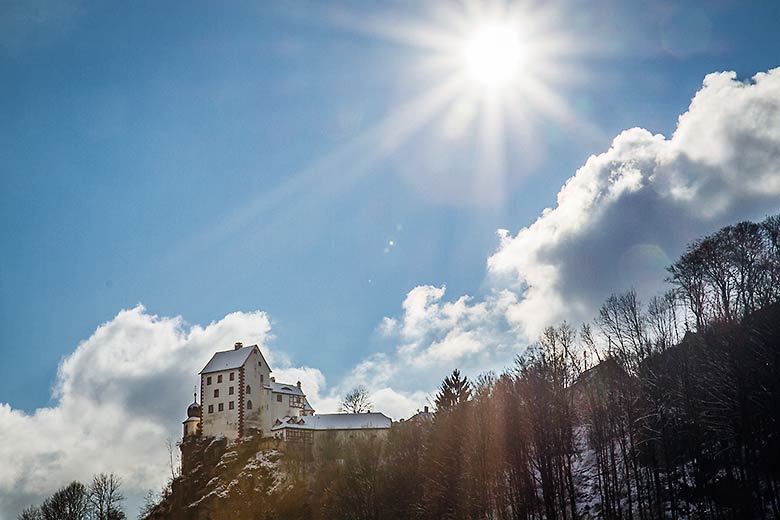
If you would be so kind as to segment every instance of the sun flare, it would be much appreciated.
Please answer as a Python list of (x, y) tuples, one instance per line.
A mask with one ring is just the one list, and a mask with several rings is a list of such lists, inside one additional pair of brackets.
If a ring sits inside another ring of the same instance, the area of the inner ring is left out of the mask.
[[(515, 182), (543, 159), (545, 149), (542, 140), (549, 121), (556, 131), (574, 130), (588, 132), (595, 131), (580, 120), (570, 104), (569, 91), (589, 77), (578, 58), (592, 51), (587, 36), (563, 24), (566, 18), (559, 4), (540, 2), (516, 2), (512, 0), (463, 0), (459, 2), (432, 1), (418, 18), (389, 15), (369, 20), (362, 16), (347, 17), (340, 22), (361, 32), (416, 50), (408, 65), (408, 76), (397, 83), (407, 96), (376, 128), (384, 151), (414, 146), (418, 159), (407, 175), (426, 192), (453, 192), (452, 198), (487, 205), (500, 203), (510, 182)], [(510, 158), (514, 163), (512, 170), (506, 168)]]
[(507, 24), (487, 24), (476, 29), (465, 41), (461, 50), (461, 55), (465, 70), (470, 79), (486, 88), (496, 88), (505, 86), (518, 76), (523, 60), (523, 47), (517, 29)]

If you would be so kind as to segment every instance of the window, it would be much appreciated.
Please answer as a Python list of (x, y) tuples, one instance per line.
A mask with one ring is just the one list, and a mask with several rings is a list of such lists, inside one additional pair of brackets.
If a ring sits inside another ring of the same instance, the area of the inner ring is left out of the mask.
[(234, 408), (234, 401), (229, 401), (228, 406), (229, 410), (233, 410)]
[(224, 403), (219, 403), (218, 406), (218, 411), (224, 411)]
[(219, 396), (219, 389), (215, 389), (214, 392), (214, 398), (218, 398)]
[(247, 400), (246, 407), (249, 410), (253, 409), (252, 408), (252, 402), (250, 399), (248, 402)]
[(262, 367), (262, 361), (258, 361), (258, 366)]
[(289, 399), (289, 403), (291, 407), (295, 407), (302, 408), (304, 407), (304, 400), (302, 396), (299, 396), (291, 395)]
[(217, 383), (222, 383), (222, 375), (218, 375), (217, 378)]
[(277, 402), (282, 402), (282, 396), (281, 394), (277, 394)]
[(208, 413), (213, 413), (214, 411), (214, 407), (213, 405), (209, 405), (208, 408)]
[(234, 381), (235, 377), (235, 373), (233, 372), (232, 371), (229, 375), (229, 379), (230, 381)]
[(212, 383), (212, 378), (211, 376), (207, 376), (206, 380), (206, 384), (209, 385), (213, 384)]
[(251, 394), (251, 387), (248, 385), (247, 384), (246, 390), (246, 394)]
[(231, 385), (228, 389), (228, 394), (230, 395), (234, 395), (234, 387), (232, 386)]
[(265, 382), (264, 381), (264, 375), (262, 374), (261, 373), (260, 378), (261, 383)]
[(286, 440), (291, 441), (308, 442), (312, 442), (312, 433), (311, 431), (292, 429), (285, 429), (286, 436)]

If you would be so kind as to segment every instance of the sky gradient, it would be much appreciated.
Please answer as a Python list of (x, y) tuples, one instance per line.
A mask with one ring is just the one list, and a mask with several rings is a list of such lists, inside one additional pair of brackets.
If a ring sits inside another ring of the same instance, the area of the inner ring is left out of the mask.
[[(86, 376), (91, 358), (97, 367), (112, 365), (97, 345), (121, 345), (113, 354), (132, 359), (134, 353), (170, 369), (179, 355), (189, 359), (174, 371), (182, 389), (169, 410), (190, 400), (196, 372), (214, 350), (253, 340), (265, 342), (282, 374), (302, 378), (319, 392), (321, 407), (332, 407), (338, 394), (353, 383), (367, 383), (396, 414), (422, 405), (440, 377), (460, 365), (471, 375), (506, 365), (548, 320), (590, 318), (590, 305), (610, 292), (637, 286), (648, 294), (660, 287), (664, 264), (678, 255), (686, 243), (735, 219), (758, 219), (780, 209), (776, 167), (768, 166), (780, 149), (764, 108), (778, 106), (777, 72), (765, 81), (750, 78), (779, 66), (778, 2), (661, 2), (596, 0), (555, 2), (540, 40), (561, 38), (564, 55), (535, 67), (556, 73), (549, 90), (562, 100), (560, 114), (538, 109), (529, 96), (522, 116), (509, 121), (498, 181), (486, 179), (478, 125), (467, 126), (454, 138), (442, 131), (460, 111), (414, 104), (437, 88), (437, 72), (425, 66), (431, 51), (398, 35), (442, 28), (440, 5), (415, 2), (299, 2), (218, 4), (9, 2), (0, 6), (0, 282), (0, 406), (19, 422), (42, 407), (61, 408), (75, 382), (124, 395), (110, 383), (128, 375)], [(42, 492), (0, 472), (0, 516), (19, 504), (1, 496), (33, 497)], [(176, 433), (181, 419), (163, 406), (151, 420)], [(178, 392), (149, 380), (131, 395), (149, 400), (155, 391)], [(614, 164), (630, 165), (638, 173), (614, 184)], [(581, 194), (602, 181), (611, 199)], [(580, 181), (567, 184), (569, 204), (557, 194), (578, 169)], [(571, 315), (555, 307), (567, 296), (574, 303)], [(520, 11), (539, 12), (539, 4), (524, 2)], [(141, 490), (146, 474), (130, 481)], [(562, 211), (540, 218), (546, 207)], [(731, 70), (734, 77), (706, 75)]]

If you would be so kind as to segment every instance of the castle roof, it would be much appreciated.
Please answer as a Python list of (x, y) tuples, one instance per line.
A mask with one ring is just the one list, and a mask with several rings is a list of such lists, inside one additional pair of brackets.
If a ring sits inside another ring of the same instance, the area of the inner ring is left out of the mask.
[[(262, 355), (257, 345), (254, 345), (228, 350), (215, 353), (200, 373), (203, 374), (233, 369), (237, 369), (243, 366), (248, 358), (255, 350)], [(268, 367), (270, 372), (270, 365)]]
[(196, 401), (189, 405), (187, 409), (188, 418), (194, 418), (198, 417), (198, 419), (201, 415), (201, 407)]
[(348, 430), (371, 429), (389, 429), (393, 420), (381, 413), (376, 412), (370, 413), (354, 413), (324, 414), (311, 416), (295, 417), (285, 417), (281, 419), (277, 419), (276, 423), (272, 426), (271, 431), (278, 431), (286, 428), (304, 430)]
[(273, 381), (264, 385), (265, 388), (275, 393), (279, 393), (293, 395), (305, 396), (302, 390), (295, 384), (288, 384), (280, 383)]

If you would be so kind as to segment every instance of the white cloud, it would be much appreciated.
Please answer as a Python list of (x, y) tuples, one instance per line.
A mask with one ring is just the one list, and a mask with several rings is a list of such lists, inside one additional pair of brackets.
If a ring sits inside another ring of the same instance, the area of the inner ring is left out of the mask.
[(446, 287), (419, 286), (409, 291), (402, 305), (403, 312), (400, 319), (384, 318), (377, 330), (382, 336), (396, 344), (396, 350), (389, 354), (380, 352), (367, 357), (355, 366), (347, 377), (335, 388), (330, 391), (333, 399), (359, 384), (368, 389), (376, 410), (382, 411), (396, 419), (408, 417), (431, 400), (440, 381), (457, 366), (475, 373), (491, 370), (499, 370), (519, 351), (516, 334), (506, 317), (510, 308), (517, 303), (516, 295), (510, 290), (495, 291), (481, 301), (474, 301), (470, 296), (463, 296), (454, 301), (445, 301)]
[(488, 259), (488, 272), (495, 283), (512, 286), (522, 298), (508, 310), (507, 319), (533, 338), (545, 325), (567, 318), (576, 321), (590, 319), (598, 306), (608, 294), (634, 285), (646, 296), (661, 288), (669, 258), (676, 258), (690, 241), (721, 226), (745, 218), (759, 218), (780, 209), (780, 69), (756, 75), (752, 81), (740, 82), (733, 71), (708, 75), (670, 140), (637, 127), (616, 136), (609, 151), (589, 159), (559, 192), (557, 208), (546, 210), (533, 224), (513, 236), (502, 231), (499, 249)]
[(380, 387), (371, 392), (370, 398), (373, 405), (373, 411), (379, 411), (394, 419), (407, 418), (417, 410), (428, 404), (428, 394), (422, 391), (408, 392), (401, 392), (388, 387)]
[(55, 391), (56, 405), (27, 414), (0, 403), (0, 493), (0, 518), (12, 518), (25, 505), (36, 502), (73, 478), (86, 481), (96, 472), (115, 472), (122, 478), (125, 489), (130, 494), (161, 486), (166, 475), (167, 439), (178, 440), (187, 405), (192, 400), (192, 389), (198, 383), (197, 374), (216, 350), (228, 348), (237, 340), (259, 344), (270, 363), (283, 363), (277, 369), (280, 377), (303, 381), (315, 402), (326, 381), (318, 370), (306, 367), (294, 368), (285, 365), (283, 358), (266, 346), (271, 337), (268, 316), (262, 312), (235, 312), (205, 327), (187, 325), (181, 317), (168, 318), (151, 315), (140, 306), (119, 312), (116, 317), (101, 326), (59, 365)]

